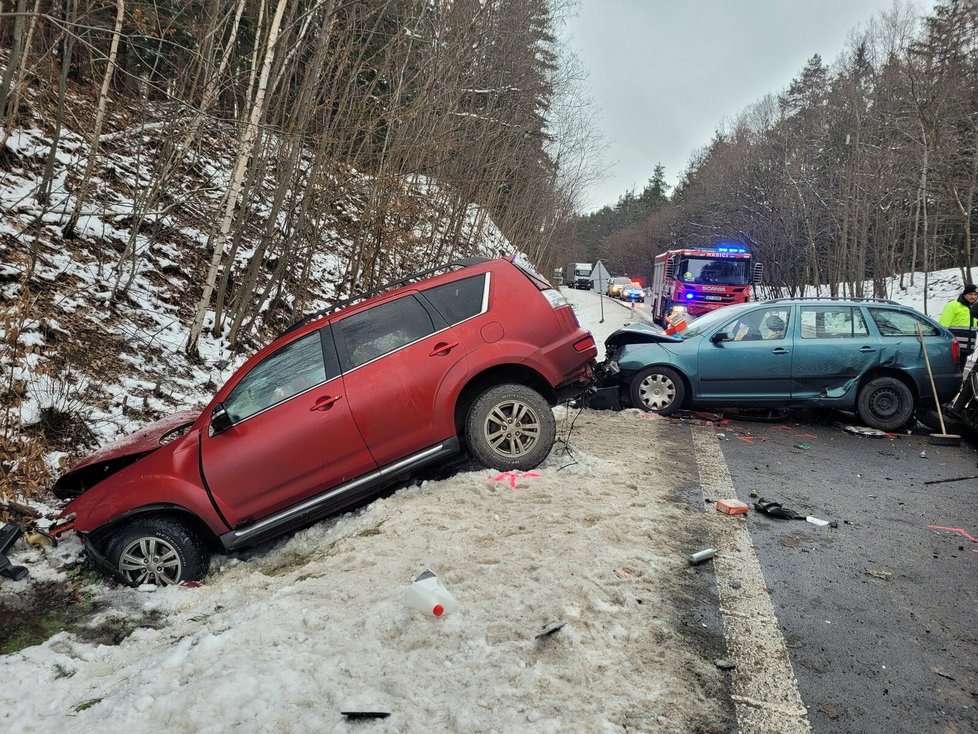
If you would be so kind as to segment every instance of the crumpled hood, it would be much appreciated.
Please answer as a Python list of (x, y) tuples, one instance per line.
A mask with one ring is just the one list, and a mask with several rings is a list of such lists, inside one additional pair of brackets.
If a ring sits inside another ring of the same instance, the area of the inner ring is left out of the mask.
[(606, 351), (610, 352), (614, 348), (625, 344), (648, 343), (670, 343), (674, 344), (683, 341), (679, 335), (669, 335), (660, 327), (643, 323), (635, 323), (627, 325), (611, 334), (605, 341)]
[(101, 448), (71, 468), (59, 481), (87, 467), (129, 456), (146, 454), (160, 448), (162, 438), (168, 434), (194, 423), (201, 412), (188, 410), (175, 413), (168, 417), (152, 423), (137, 431)]

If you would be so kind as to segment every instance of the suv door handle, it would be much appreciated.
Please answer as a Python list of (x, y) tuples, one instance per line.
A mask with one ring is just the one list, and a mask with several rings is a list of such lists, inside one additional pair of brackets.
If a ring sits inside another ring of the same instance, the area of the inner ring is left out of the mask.
[(860, 347), (859, 351), (864, 353), (877, 351), (876, 350), (876, 348), (871, 346), (865, 345), (867, 346), (864, 346)]
[(341, 396), (334, 396), (324, 395), (317, 398), (313, 406), (309, 408), (309, 412), (316, 411), (324, 411), (329, 409), (338, 401), (343, 397)]
[(458, 340), (453, 342), (440, 342), (436, 344), (434, 348), (429, 354), (429, 356), (443, 356), (449, 353), (453, 349), (459, 346)]
[(772, 354), (778, 354), (776, 355), (784, 354), (788, 354), (789, 352), (790, 351), (785, 348), (781, 347), (777, 347), (772, 350)]

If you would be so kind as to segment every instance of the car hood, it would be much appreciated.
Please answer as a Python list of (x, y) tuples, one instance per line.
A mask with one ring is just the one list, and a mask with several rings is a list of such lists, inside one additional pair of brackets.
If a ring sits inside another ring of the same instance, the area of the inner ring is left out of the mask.
[(675, 344), (683, 341), (680, 336), (667, 334), (661, 327), (640, 323), (627, 325), (611, 334), (605, 341), (606, 351), (610, 351), (625, 344), (646, 343), (664, 343)]
[(87, 467), (97, 464), (109, 462), (126, 457), (147, 454), (161, 447), (161, 440), (169, 434), (193, 424), (202, 412), (188, 410), (175, 413), (168, 417), (150, 424), (137, 431), (103, 447), (74, 466), (61, 478), (63, 479)]

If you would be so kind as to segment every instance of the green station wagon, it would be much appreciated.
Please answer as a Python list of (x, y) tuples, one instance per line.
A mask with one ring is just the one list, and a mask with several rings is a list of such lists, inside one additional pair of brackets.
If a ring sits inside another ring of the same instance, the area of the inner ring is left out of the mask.
[[(867, 425), (882, 430), (895, 430), (907, 424), (917, 407), (933, 406), (935, 389), (942, 404), (954, 396), (961, 382), (958, 342), (947, 329), (913, 309), (888, 301), (853, 299), (786, 299), (734, 305), (705, 314), (679, 335), (670, 336), (657, 327), (635, 324), (614, 332), (605, 342), (606, 356), (601, 387), (617, 388), (623, 403), (667, 416), (683, 407), (742, 407), (757, 408), (828, 407), (855, 411)], [(935, 382), (932, 390), (927, 359)]]

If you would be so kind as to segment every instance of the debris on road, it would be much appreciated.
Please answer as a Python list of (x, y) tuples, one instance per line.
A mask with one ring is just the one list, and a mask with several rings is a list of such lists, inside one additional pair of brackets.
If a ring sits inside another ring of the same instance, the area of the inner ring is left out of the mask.
[(716, 553), (716, 549), (708, 548), (695, 552), (688, 557), (688, 562), (692, 565), (697, 565), (714, 557)]
[(881, 430), (862, 426), (856, 426), (851, 425), (843, 427), (843, 430), (851, 434), (876, 438), (884, 438), (888, 436), (886, 432)]
[(716, 501), (715, 506), (717, 511), (721, 512), (728, 515), (739, 515), (746, 514), (749, 508), (747, 504), (735, 499), (722, 499)]
[(535, 636), (535, 639), (543, 639), (551, 636), (561, 629), (567, 622), (559, 621), (561, 622), (552, 622), (545, 626), (544, 630)]
[(805, 519), (805, 516), (799, 514), (794, 511), (784, 507), (779, 502), (767, 500), (761, 497), (753, 503), (756, 510), (761, 513), (768, 516), (783, 519)]
[(942, 483), (946, 483), (962, 481), (972, 479), (978, 479), (978, 475), (970, 475), (966, 476), (952, 478), (933, 480), (924, 481), (923, 484), (928, 485)]
[(721, 670), (731, 670), (737, 667), (735, 663), (729, 660), (723, 659), (719, 659), (714, 661), (716, 667)]
[(892, 576), (892, 572), (881, 571), (877, 570), (868, 569), (864, 570), (864, 574), (882, 580), (888, 581)]
[(801, 449), (802, 450), (806, 450), (806, 451), (811, 449), (811, 445), (807, 443), (798, 443), (800, 444), (795, 444), (795, 448)]
[(21, 535), (21, 530), (18, 525), (12, 523), (8, 524), (0, 524), (0, 576), (16, 581), (22, 580), (29, 574), (28, 569), (22, 566), (14, 565), (7, 558), (6, 553)]

